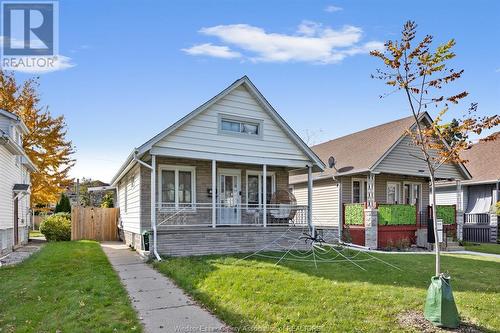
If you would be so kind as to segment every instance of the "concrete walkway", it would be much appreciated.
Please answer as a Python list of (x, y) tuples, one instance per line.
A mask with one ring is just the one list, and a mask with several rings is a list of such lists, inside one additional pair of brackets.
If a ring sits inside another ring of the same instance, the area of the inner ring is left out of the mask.
[(146, 332), (166, 332), (170, 333), (179, 332), (231, 332), (220, 320), (198, 305), (186, 295), (169, 279), (155, 270), (149, 265), (143, 262), (139, 255), (122, 243), (116, 242), (103, 242), (101, 245), (111, 264), (119, 276), (128, 293), (134, 307), (137, 312)]

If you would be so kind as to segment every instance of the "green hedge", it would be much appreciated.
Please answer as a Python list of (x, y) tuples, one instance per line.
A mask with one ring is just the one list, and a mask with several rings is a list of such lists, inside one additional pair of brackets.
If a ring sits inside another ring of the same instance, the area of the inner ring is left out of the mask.
[(454, 224), (455, 222), (455, 207), (451, 205), (437, 205), (436, 212), (438, 218), (442, 219), (444, 224)]
[(350, 225), (363, 225), (363, 220), (364, 220), (363, 216), (364, 212), (364, 205), (362, 204), (346, 204), (345, 207), (345, 224)]
[(40, 231), (45, 237), (47, 241), (67, 241), (71, 240), (71, 215), (68, 213), (63, 213), (61, 212), (47, 217), (45, 220), (43, 220), (40, 226)]
[(416, 225), (416, 207), (413, 205), (400, 205), (379, 205), (378, 210), (378, 225)]

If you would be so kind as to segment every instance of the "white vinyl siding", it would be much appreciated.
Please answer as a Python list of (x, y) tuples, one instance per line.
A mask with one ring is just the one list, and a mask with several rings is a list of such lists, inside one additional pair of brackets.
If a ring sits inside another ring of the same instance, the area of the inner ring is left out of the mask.
[[(436, 204), (441, 205), (457, 205), (457, 190), (455, 185), (451, 186), (443, 187), (438, 187), (436, 191)], [(462, 209), (465, 211), (467, 207), (468, 199), (468, 191), (467, 193), (468, 187), (466, 186), (462, 186), (462, 191), (461, 195), (462, 203)], [(430, 203), (430, 197), (429, 200)]]
[[(412, 144), (411, 138), (405, 136), (394, 148), (377, 166), (374, 170), (375, 172), (399, 174), (418, 176), (428, 176), (427, 165), (419, 158), (422, 154), (418, 147)], [(444, 164), (438, 169), (436, 174), (437, 178), (464, 179), (457, 165), (449, 164)]]
[(136, 233), (140, 233), (140, 184), (141, 180), (140, 175), (140, 170), (139, 166), (135, 166), (121, 179), (118, 185), (118, 198), (117, 198), (120, 209), (120, 216), (124, 230)]
[[(259, 163), (264, 162), (269, 165), (290, 165), (294, 163), (303, 167), (308, 160), (304, 154), (263, 108), (255, 98), (241, 85), (213, 105), (161, 140), (152, 147), (163, 154), (180, 157), (203, 158), (215, 158), (229, 162), (246, 163)], [(250, 135), (227, 135), (219, 132), (220, 118), (229, 117), (252, 119), (260, 125), (259, 129), (262, 140), (257, 140)]]
[[(339, 226), (339, 184), (330, 179), (325, 180), (319, 180), (314, 182), (313, 193), (313, 224), (320, 226)], [(293, 191), (298, 205), (307, 205), (307, 201), (308, 193), (307, 184), (296, 184)]]
[[(4, 146), (0, 145), (0, 225), (0, 229), (4, 229), (13, 228), (14, 222), (13, 185), (17, 183), (30, 183), (29, 171), (22, 165), (16, 166), (16, 156), (11, 154)], [(19, 227), (26, 226), (30, 218), (30, 214), (29, 210), (30, 204), (30, 199), (29, 195), (22, 196), (21, 194), (18, 204), (18, 209)]]

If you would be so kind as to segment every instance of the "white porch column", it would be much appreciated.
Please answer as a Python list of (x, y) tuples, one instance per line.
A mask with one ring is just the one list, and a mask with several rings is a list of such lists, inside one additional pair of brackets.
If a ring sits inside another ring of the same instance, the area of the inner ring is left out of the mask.
[(266, 227), (267, 227), (267, 166), (265, 163), (263, 166), (263, 179), (262, 181), (263, 187), (262, 191), (263, 195), (262, 201), (263, 207), (263, 226)]
[(215, 228), (216, 226), (216, 218), (217, 218), (216, 214), (216, 210), (217, 190), (217, 177), (216, 170), (217, 172), (216, 165), (216, 160), (212, 160), (212, 227)]
[(374, 208), (375, 208), (375, 174), (371, 173), (367, 176), (367, 207)]
[(308, 165), (308, 224), (311, 229), (312, 227), (313, 213), (312, 209), (313, 201), (313, 180), (312, 169), (312, 165)]
[(157, 254), (157, 228), (156, 223), (157, 225), (156, 206), (156, 188), (157, 184), (156, 177), (156, 155), (151, 155), (151, 182), (150, 186), (151, 194), (151, 225), (153, 233), (153, 252), (159, 260), (159, 256)]
[(498, 216), (496, 212), (496, 204), (498, 200), (499, 202), (499, 189), (500, 185), (498, 182), (495, 189), (493, 189), (492, 196), (492, 209), (490, 212), (490, 242), (495, 243), (497, 242), (497, 240), (498, 234), (497, 236), (498, 228)]

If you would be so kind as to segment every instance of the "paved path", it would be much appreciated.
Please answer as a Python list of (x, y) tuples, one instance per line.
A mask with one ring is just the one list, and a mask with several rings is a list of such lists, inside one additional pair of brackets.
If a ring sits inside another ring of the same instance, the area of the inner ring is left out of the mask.
[(44, 243), (44, 241), (34, 241), (30, 240), (27, 245), (23, 245), (14, 251), (0, 258), (0, 267), (5, 266), (18, 264), (20, 263), (29, 257), (34, 253), (40, 250)]
[(118, 274), (129, 295), (135, 309), (138, 313), (146, 332), (166, 332), (170, 333), (181, 332), (230, 332), (223, 323), (207, 311), (199, 306), (187, 296), (169, 279), (155, 270), (149, 265), (143, 262), (139, 255), (122, 243), (116, 242), (103, 242), (101, 245), (111, 264)]

